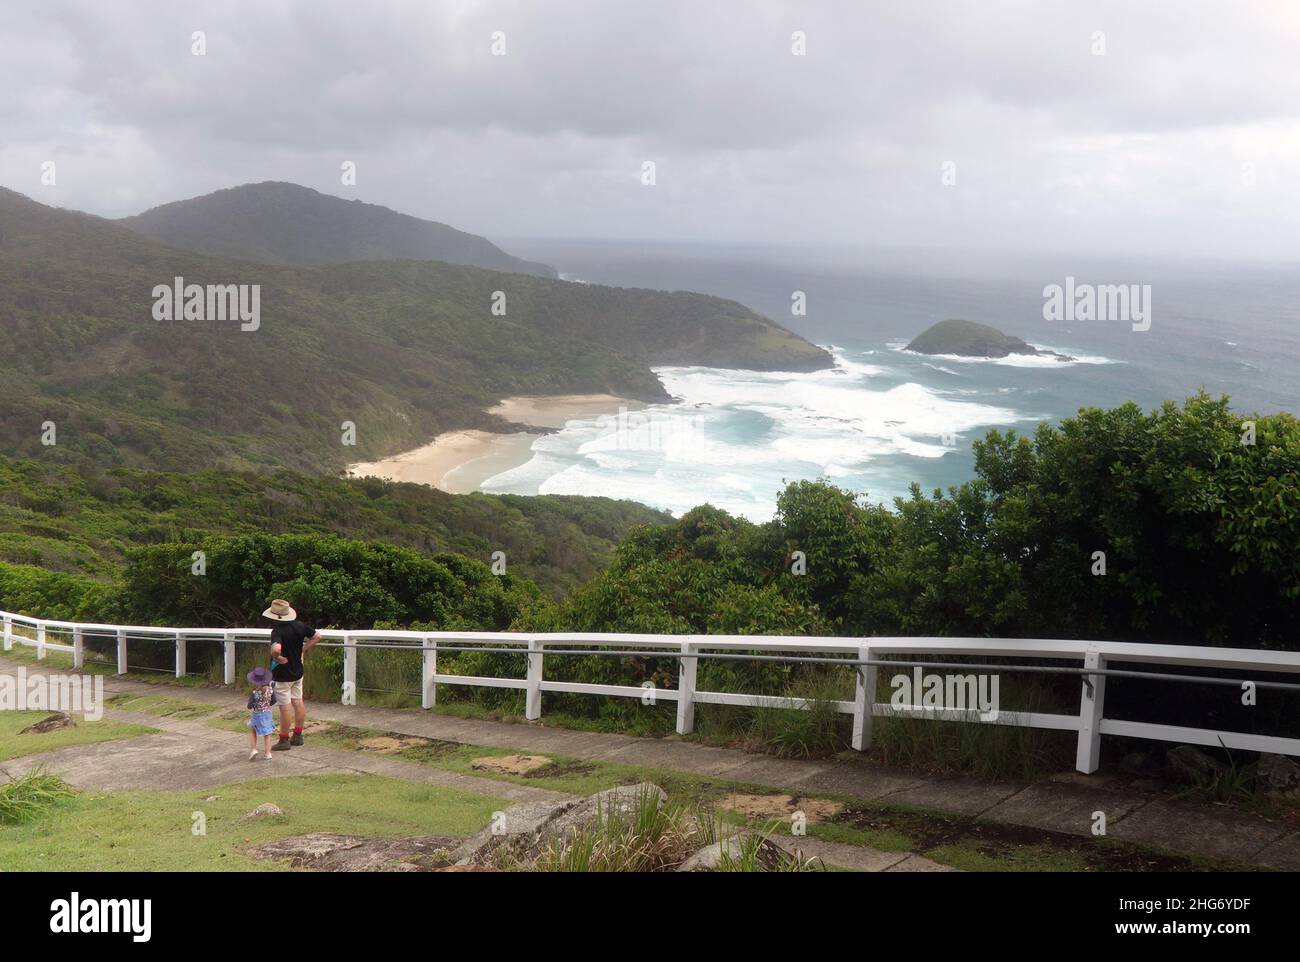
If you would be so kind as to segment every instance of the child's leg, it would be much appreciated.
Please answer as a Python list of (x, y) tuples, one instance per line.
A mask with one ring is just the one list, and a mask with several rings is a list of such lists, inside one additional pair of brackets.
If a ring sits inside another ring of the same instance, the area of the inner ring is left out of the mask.
[(257, 746), (257, 734), (255, 729), (251, 725), (248, 729), (250, 740), (250, 750), (256, 751)]
[(266, 734), (263, 738), (263, 751), (269, 758), (271, 755), (271, 736)]

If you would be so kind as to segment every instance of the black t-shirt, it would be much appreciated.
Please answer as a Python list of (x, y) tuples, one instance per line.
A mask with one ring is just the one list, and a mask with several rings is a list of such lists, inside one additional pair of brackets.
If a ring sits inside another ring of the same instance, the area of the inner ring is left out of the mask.
[(303, 678), (302, 654), (304, 642), (316, 634), (316, 628), (308, 626), (299, 620), (278, 624), (271, 632), (271, 644), (279, 643), (281, 647), (280, 655), (288, 659), (286, 664), (276, 663), (272, 672), (273, 678), (277, 681), (291, 682)]

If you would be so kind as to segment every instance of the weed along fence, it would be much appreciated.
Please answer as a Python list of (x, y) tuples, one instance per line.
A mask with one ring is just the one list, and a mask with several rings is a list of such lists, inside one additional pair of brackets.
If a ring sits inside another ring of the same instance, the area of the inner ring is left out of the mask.
[[(657, 657), (678, 659), (678, 687), (653, 689), (654, 699), (676, 703), (678, 733), (692, 732), (696, 705), (711, 704), (763, 708), (809, 708), (809, 699), (697, 689), (698, 664), (712, 659), (834, 665), (857, 670), (854, 699), (831, 702), (833, 709), (852, 716), (852, 747), (860, 751), (870, 746), (873, 716), (902, 716), (1077, 732), (1076, 768), (1088, 774), (1098, 768), (1102, 734), (1300, 756), (1300, 739), (1107, 718), (1104, 713), (1108, 677), (1227, 686), (1240, 690), (1247, 680), (1262, 690), (1300, 691), (1300, 652), (1065, 640), (938, 638), (858, 638), (605, 634), (548, 634), (322, 630), (323, 647), (342, 649), (342, 698), (356, 700), (358, 651), (395, 648), (419, 658), (423, 708), (434, 707), (437, 685), (484, 686), (524, 691), (526, 718), (540, 719), (545, 691), (641, 699), (648, 697), (646, 687), (546, 680), (545, 656)], [(1077, 675), (1082, 683), (1078, 714), (1013, 711), (981, 712), (980, 707), (902, 707), (875, 701), (881, 668), (897, 672), (916, 667), (950, 670), (950, 677), (1025, 672)], [(39, 660), (50, 650), (71, 653), (74, 669), (84, 668), (88, 645), (115, 647), (117, 673), (127, 673), (130, 643), (170, 646), (175, 676), (186, 675), (189, 645), (201, 642), (223, 645), (223, 678), (227, 685), (236, 683), (237, 645), (267, 645), (270, 629), (221, 629), (107, 625), (47, 620), (2, 611), (4, 651), (18, 644), (35, 648)], [(439, 673), (438, 654), (471, 651), (518, 656), (523, 678)], [(1052, 664), (979, 663), (988, 658), (1028, 659)], [(1254, 680), (1251, 675), (1297, 676), (1296, 681)], [(1116, 664), (1148, 666), (1137, 670), (1114, 668)], [(1224, 671), (1246, 673), (1246, 677), (1222, 677)], [(977, 660), (945, 662), (944, 657)]]

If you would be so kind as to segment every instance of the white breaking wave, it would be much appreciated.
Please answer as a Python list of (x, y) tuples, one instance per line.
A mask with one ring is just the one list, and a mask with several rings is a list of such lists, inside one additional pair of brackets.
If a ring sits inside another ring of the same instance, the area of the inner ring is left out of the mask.
[(1026, 368), (1069, 368), (1076, 364), (1094, 365), (1103, 364), (1121, 364), (1125, 362), (1098, 355), (1077, 354), (1066, 348), (1057, 348), (1026, 342), (1036, 349), (1069, 356), (1073, 360), (1063, 361), (1051, 356), (1016, 354), (996, 358), (949, 354), (926, 354), (907, 350), (903, 347), (893, 347), (893, 342), (890, 349), (920, 358), (935, 358), (965, 364), (991, 364), (1003, 366)]
[[(757, 521), (773, 515), (776, 495), (790, 481), (830, 476), (848, 488), (863, 489), (868, 473), (876, 476), (896, 457), (940, 458), (967, 444), (971, 431), (1045, 418), (972, 399), (966, 394), (932, 389), (915, 382), (897, 383), (899, 372), (853, 360), (837, 350), (833, 369), (814, 372), (763, 372), (697, 367), (662, 367), (654, 370), (677, 404), (659, 404), (625, 415), (571, 420), (559, 431), (534, 441), (531, 461), (486, 480), (480, 489), (496, 493), (597, 495), (632, 499), (677, 513), (706, 502)], [(872, 497), (906, 493), (871, 489)]]

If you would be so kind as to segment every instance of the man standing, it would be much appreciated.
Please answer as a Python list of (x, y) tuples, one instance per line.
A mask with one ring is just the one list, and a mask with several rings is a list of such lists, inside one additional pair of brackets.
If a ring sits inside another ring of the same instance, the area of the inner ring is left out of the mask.
[[(305, 706), (303, 698), (303, 656), (322, 639), (318, 630), (298, 620), (296, 612), (286, 600), (277, 599), (263, 612), (263, 616), (279, 623), (271, 631), (271, 651), (275, 666), (272, 673), (275, 681), (276, 700), (280, 715), (280, 738), (272, 748), (273, 752), (287, 750), (292, 746), (303, 744), (303, 726), (305, 722)], [(291, 735), (291, 704), (293, 726)]]

